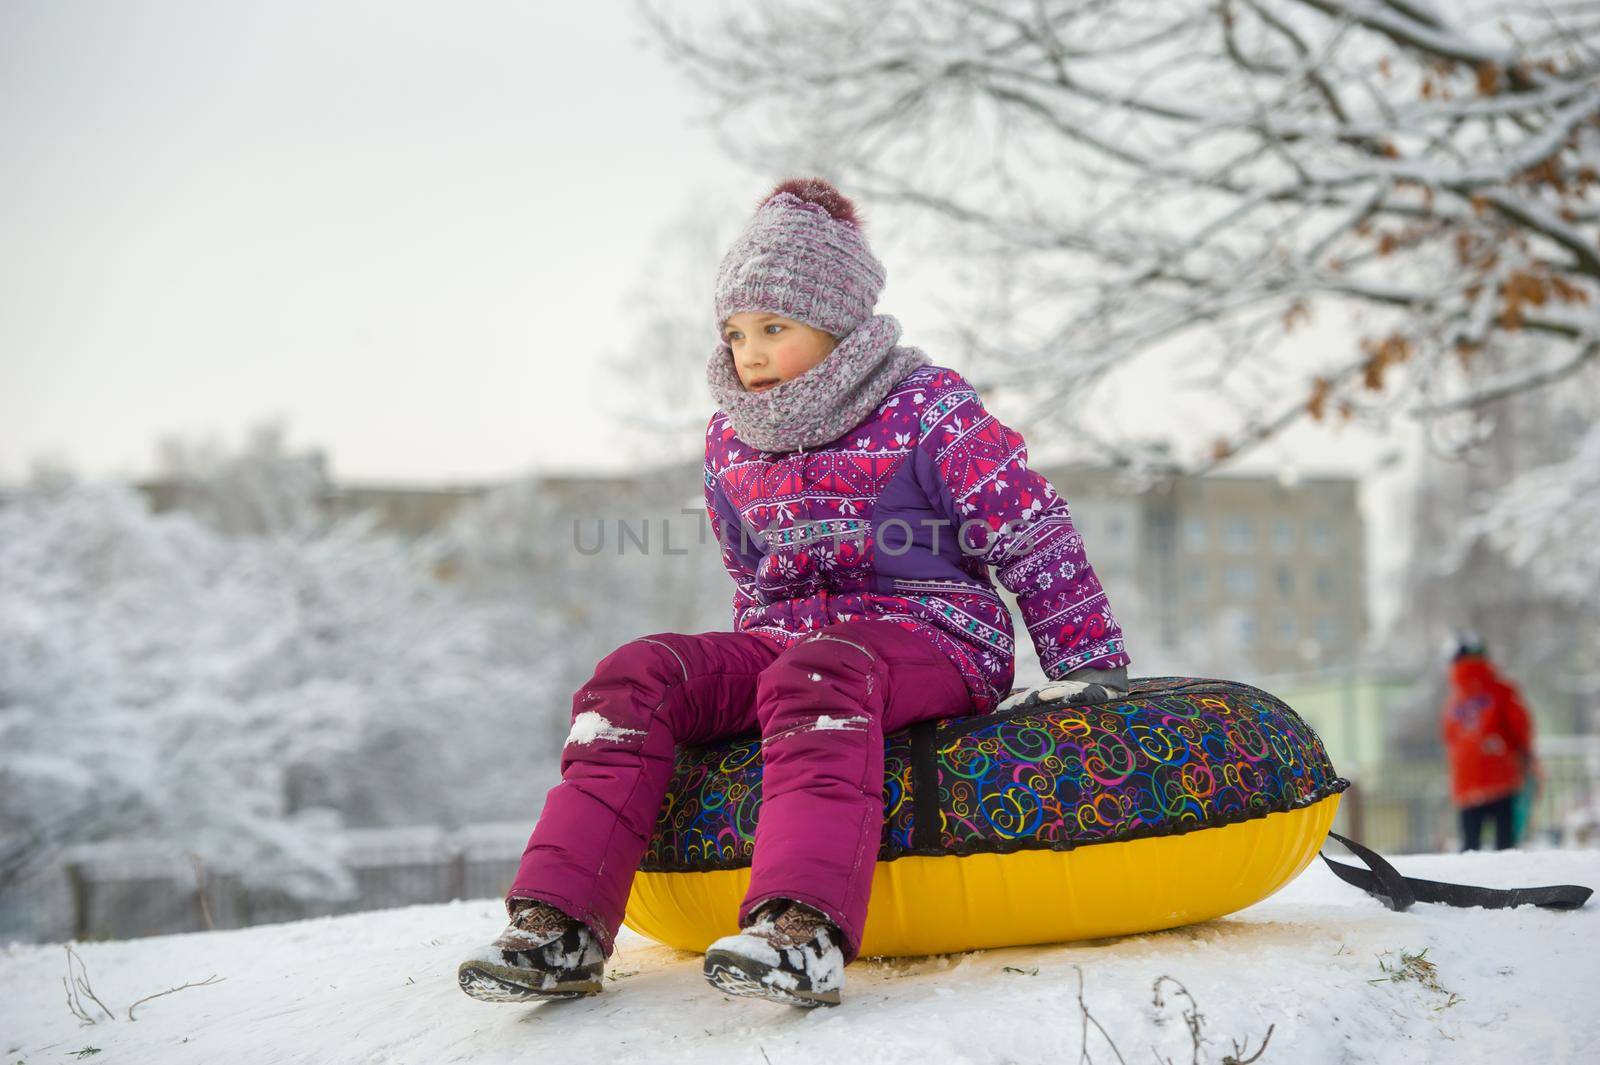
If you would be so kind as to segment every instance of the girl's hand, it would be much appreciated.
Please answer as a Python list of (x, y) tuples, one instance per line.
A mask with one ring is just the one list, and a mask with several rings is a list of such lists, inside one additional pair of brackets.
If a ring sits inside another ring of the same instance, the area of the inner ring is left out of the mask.
[(1120, 666), (1112, 670), (1078, 669), (1063, 678), (1017, 692), (1002, 700), (997, 707), (998, 711), (1026, 709), (1041, 705), (1084, 705), (1101, 703), (1126, 697), (1128, 693), (1126, 666)]

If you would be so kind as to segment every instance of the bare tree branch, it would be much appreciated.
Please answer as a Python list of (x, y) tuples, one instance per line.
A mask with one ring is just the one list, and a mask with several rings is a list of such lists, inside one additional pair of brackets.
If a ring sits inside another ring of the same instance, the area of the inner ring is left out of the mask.
[(1421, 416), (1434, 416), (1482, 407), (1518, 394), (1542, 388), (1568, 378), (1600, 354), (1600, 340), (1596, 340), (1580, 350), (1557, 366), (1527, 374), (1513, 375), (1489, 383), (1470, 394), (1447, 401), (1418, 408), (1414, 413)]
[[(1220, 398), (1234, 375), (1258, 382), (1253, 399), (1234, 399), (1237, 427), (1196, 464), (1203, 469), (1269, 439), (1310, 412), (1366, 410), (1452, 411), (1509, 388), (1548, 388), (1555, 371), (1531, 370), (1485, 385), (1472, 379), (1478, 351), (1503, 350), (1506, 365), (1585, 367), (1590, 334), (1575, 321), (1600, 302), (1600, 66), (1572, 37), (1593, 12), (1581, 5), (1524, 5), (1481, 27), (1428, 0), (1218, 0), (1203, 6), (1184, 0), (889, 0), (865, 7), (845, 0), (755, 0), (704, 24), (667, 18), (668, 0), (639, 0), (665, 54), (701, 86), (731, 147), (755, 166), (824, 158), (827, 175), (883, 209), (936, 226), (950, 262), (1011, 272), (1010, 311), (953, 327), (981, 378), (1025, 395), (1040, 415), (1178, 345)], [(1365, 309), (1358, 355), (1317, 365), (1288, 337), (1293, 324), (1322, 305)], [(1150, 449), (1102, 439), (1107, 451), (1145, 462)]]
[(204, 980), (188, 982), (166, 990), (149, 995), (137, 1000), (128, 1007), (126, 1015), (129, 1021), (135, 1021), (134, 1011), (137, 1006), (157, 998), (172, 994), (185, 989), (207, 986), (220, 982), (224, 979), (213, 974)]

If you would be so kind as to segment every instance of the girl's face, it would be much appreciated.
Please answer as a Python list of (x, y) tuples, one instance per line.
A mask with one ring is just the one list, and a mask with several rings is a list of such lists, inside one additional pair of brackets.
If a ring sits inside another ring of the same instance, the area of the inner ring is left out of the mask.
[(740, 312), (729, 317), (723, 328), (723, 337), (732, 349), (735, 366), (741, 382), (748, 392), (762, 392), (804, 373), (824, 360), (837, 344), (836, 338), (825, 332), (776, 314), (764, 312)]

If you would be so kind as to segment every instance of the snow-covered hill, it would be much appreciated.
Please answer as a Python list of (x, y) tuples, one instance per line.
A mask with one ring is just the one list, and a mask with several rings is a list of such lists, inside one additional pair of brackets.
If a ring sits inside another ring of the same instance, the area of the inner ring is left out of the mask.
[[(188, 1063), (345, 1062), (393, 1063), (738, 1062), (1118, 1062), (1151, 1062), (1221, 1062), (1228, 1053), (1247, 1059), (1272, 1032), (1261, 1061), (1313, 1065), (1338, 1062), (1589, 1062), (1600, 1045), (1600, 905), (1573, 912), (1455, 910), (1426, 904), (1400, 915), (1338, 881), (1318, 863), (1278, 895), (1240, 914), (1186, 929), (1096, 942), (901, 960), (864, 960), (848, 968), (845, 1005), (811, 1013), (717, 994), (701, 979), (698, 958), (624, 933), (604, 994), (588, 1001), (496, 1006), (469, 999), (454, 986), (455, 963), (504, 924), (498, 900), (460, 902), (225, 932), (77, 945), (91, 987), (118, 1018), (87, 1026), (70, 1014), (62, 983), (68, 960), (63, 946), (13, 946), (0, 955), (0, 1043), (5, 1065), (67, 1061)], [(1564, 882), (1600, 885), (1600, 850), (1411, 857), (1396, 863), (1407, 874), (1504, 886)], [(222, 980), (149, 1001), (128, 1022), (126, 1007), (145, 995), (214, 974)], [(1184, 1011), (1195, 1008), (1198, 1053)]]

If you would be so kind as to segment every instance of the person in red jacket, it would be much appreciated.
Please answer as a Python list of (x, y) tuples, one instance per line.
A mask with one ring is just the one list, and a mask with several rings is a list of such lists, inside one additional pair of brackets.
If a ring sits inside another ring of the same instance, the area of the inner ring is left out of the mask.
[(1486, 656), (1483, 642), (1470, 634), (1459, 639), (1450, 666), (1450, 693), (1443, 712), (1442, 732), (1450, 764), (1453, 802), (1460, 810), (1463, 851), (1478, 849), (1485, 820), (1494, 820), (1496, 850), (1513, 847), (1513, 800), (1522, 789), (1532, 758), (1532, 723), (1517, 687), (1501, 676)]

